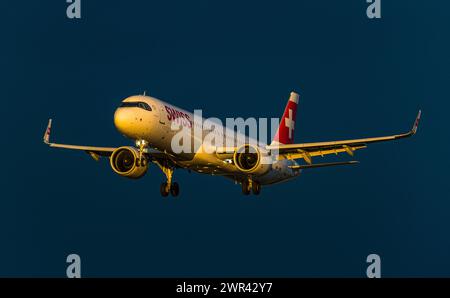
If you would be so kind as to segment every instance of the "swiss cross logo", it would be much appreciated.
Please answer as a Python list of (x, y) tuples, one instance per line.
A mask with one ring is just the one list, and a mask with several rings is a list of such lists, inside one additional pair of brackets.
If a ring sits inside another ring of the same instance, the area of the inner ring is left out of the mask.
[(289, 139), (292, 140), (293, 132), (295, 125), (295, 121), (293, 119), (293, 113), (292, 109), (289, 109), (289, 116), (285, 118), (285, 127), (287, 127), (289, 131), (288, 134)]

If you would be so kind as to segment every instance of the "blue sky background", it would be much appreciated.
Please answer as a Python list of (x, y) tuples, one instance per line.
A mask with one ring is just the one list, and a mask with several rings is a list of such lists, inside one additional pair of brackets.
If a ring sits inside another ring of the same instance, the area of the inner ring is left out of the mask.
[[(134, 1), (82, 1), (82, 20), (68, 20), (65, 15), (66, 3), (62, 1), (10, 1), (1, 5), (0, 29), (3, 42), (0, 51), (2, 155), (0, 214), (0, 276), (65, 276), (67, 254), (74, 253), (81, 255), (83, 276), (289, 276), (364, 277), (366, 256), (375, 252), (382, 257), (382, 276), (450, 276), (450, 195), (448, 177), (450, 143), (448, 135), (450, 54), (448, 1), (382, 1), (382, 20), (369, 20), (366, 16), (366, 1)], [(178, 171), (175, 178), (181, 185), (181, 196), (176, 199), (162, 199), (158, 193), (163, 174), (153, 165), (144, 178), (137, 181), (125, 179), (114, 174), (105, 159), (97, 163), (84, 153), (50, 149), (40, 143), (49, 117), (54, 118), (53, 141), (78, 144), (112, 146), (131, 144), (114, 129), (112, 116), (121, 99), (144, 91), (186, 109), (203, 108), (205, 116), (228, 117), (280, 117), (290, 91), (295, 90), (301, 94), (296, 127), (296, 141), (301, 142), (372, 136), (401, 132), (409, 130), (419, 107), (424, 111), (417, 137), (392, 143), (375, 144), (357, 153), (358, 166), (316, 169), (305, 172), (297, 180), (263, 189), (260, 197), (243, 197), (239, 186), (225, 179)]]

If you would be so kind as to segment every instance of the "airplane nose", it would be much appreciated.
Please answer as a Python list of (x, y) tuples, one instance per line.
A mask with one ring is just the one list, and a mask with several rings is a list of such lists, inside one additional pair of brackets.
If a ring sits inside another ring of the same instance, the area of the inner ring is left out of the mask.
[(124, 109), (123, 108), (119, 108), (115, 111), (114, 116), (114, 124), (116, 128), (120, 133), (125, 134), (126, 134), (127, 131), (130, 125), (131, 125), (130, 120), (128, 116), (128, 112)]

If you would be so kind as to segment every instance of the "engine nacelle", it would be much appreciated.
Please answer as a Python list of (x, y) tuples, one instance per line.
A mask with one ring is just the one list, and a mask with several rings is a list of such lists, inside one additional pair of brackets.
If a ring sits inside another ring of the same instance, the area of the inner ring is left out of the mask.
[(136, 179), (141, 177), (145, 175), (148, 169), (148, 163), (144, 156), (141, 163), (139, 160), (139, 152), (137, 148), (131, 147), (120, 147), (115, 150), (112, 154), (110, 158), (110, 164), (113, 170), (119, 175), (124, 177)]
[(260, 149), (257, 147), (249, 144), (245, 144), (237, 149), (234, 153), (233, 157), (233, 161), (236, 167), (241, 171), (245, 173), (252, 174), (260, 175), (264, 174), (270, 170), (271, 165), (265, 162), (262, 162), (263, 157), (266, 157), (267, 153), (262, 153)]

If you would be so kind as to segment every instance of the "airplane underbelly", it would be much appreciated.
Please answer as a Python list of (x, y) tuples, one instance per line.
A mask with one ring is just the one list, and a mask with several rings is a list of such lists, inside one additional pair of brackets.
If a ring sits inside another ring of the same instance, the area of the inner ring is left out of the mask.
[(182, 161), (176, 162), (182, 166), (197, 172), (202, 173), (222, 175), (234, 173), (236, 171), (236, 167), (233, 165), (217, 158), (215, 154), (199, 153), (193, 155), (193, 159), (186, 161)]

